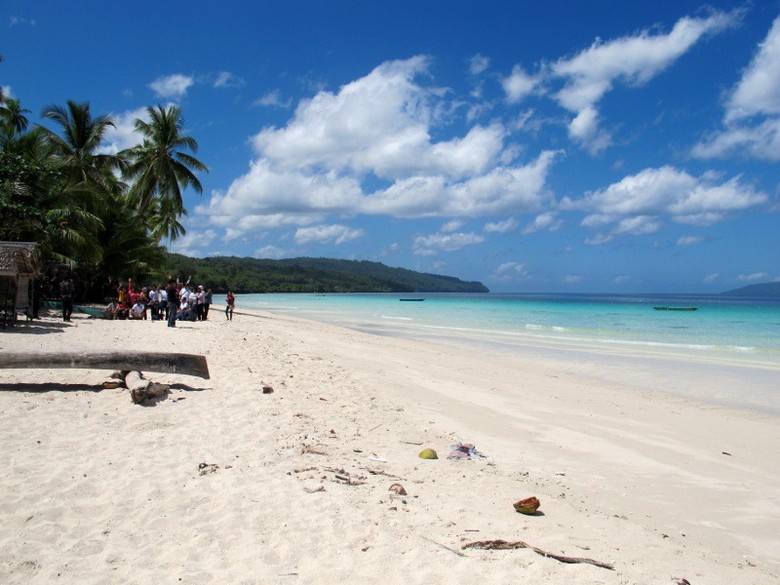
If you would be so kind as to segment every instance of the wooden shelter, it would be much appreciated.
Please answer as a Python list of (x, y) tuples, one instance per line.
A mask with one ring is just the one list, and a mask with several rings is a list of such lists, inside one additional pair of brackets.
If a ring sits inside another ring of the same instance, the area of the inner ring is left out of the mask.
[(38, 272), (37, 259), (37, 244), (29, 242), (0, 242), (0, 324), (4, 327), (15, 324), (17, 312), (30, 316), (32, 312), (32, 304), (31, 289), (34, 283), (34, 278)]

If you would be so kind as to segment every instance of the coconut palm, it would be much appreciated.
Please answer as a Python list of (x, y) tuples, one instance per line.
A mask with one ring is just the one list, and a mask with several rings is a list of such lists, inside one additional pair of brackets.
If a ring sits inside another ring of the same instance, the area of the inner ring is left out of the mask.
[(99, 149), (107, 130), (115, 125), (109, 116), (102, 115), (94, 118), (90, 111), (89, 103), (77, 103), (68, 99), (67, 107), (49, 106), (43, 111), (43, 117), (55, 121), (60, 127), (62, 136), (47, 128), (43, 129), (61, 162), (62, 170), (74, 184), (82, 182), (107, 191), (115, 191), (119, 186), (113, 171), (124, 169), (124, 161), (121, 156), (101, 153)]
[[(148, 120), (139, 119), (135, 120), (135, 129), (143, 138), (142, 144), (126, 151), (130, 161), (125, 176), (133, 182), (130, 192), (130, 201), (138, 210), (140, 215), (147, 218), (148, 227), (158, 233), (167, 235), (174, 239), (185, 231), (176, 218), (185, 213), (182, 191), (189, 187), (202, 194), (202, 185), (194, 172), (208, 172), (207, 166), (186, 151), (197, 152), (198, 146), (196, 139), (183, 134), (184, 120), (179, 106), (171, 105), (166, 108), (159, 106), (146, 108)], [(171, 223), (169, 227), (160, 226), (160, 222)]]
[(21, 107), (19, 99), (6, 97), (0, 100), (0, 120), (2, 120), (2, 138), (4, 142), (11, 139), (15, 136), (21, 134), (26, 131), (29, 122), (27, 118), (24, 114), (31, 111)]

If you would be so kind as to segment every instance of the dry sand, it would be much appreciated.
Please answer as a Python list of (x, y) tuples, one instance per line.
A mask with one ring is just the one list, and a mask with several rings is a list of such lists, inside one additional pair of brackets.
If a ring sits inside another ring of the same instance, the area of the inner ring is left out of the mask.
[[(492, 356), (476, 350), (378, 336), (269, 314), (238, 315), (229, 324), (218, 311), (211, 321), (167, 328), (164, 323), (99, 321), (78, 317), (66, 324), (52, 318), (0, 332), (0, 361), (3, 351), (110, 350), (199, 353), (207, 356), (212, 379), (148, 373), (153, 380), (173, 384), (171, 395), (148, 406), (133, 405), (126, 389), (100, 390), (110, 372), (83, 370), (0, 370), (0, 582), (9, 584), (94, 583), (364, 584), (517, 583), (668, 584), (686, 579), (691, 584), (780, 584), (780, 416), (730, 409), (662, 393), (654, 384), (654, 370), (629, 357), (601, 376), (598, 359), (563, 360), (553, 352), (524, 357)], [(551, 553), (613, 564), (614, 571), (587, 563), (564, 563), (528, 550), (463, 550), (464, 543), (497, 539), (523, 542)], [(450, 446), (472, 442), (487, 460), (448, 460)], [(511, 503), (530, 495), (541, 499), (540, 515), (516, 514)], [(669, 362), (681, 384), (696, 385), (695, 369)], [(417, 457), (426, 446), (439, 452), (437, 461)], [(406, 488), (406, 496), (388, 490), (396, 482)]]

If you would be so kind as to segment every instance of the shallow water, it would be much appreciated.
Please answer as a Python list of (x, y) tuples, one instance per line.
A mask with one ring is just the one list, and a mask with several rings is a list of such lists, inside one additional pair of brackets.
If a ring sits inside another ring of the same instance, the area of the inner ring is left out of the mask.
[[(750, 354), (780, 360), (780, 301), (769, 299), (748, 299), (711, 296), (532, 295), (491, 293), (466, 295), (434, 294), (421, 295), (375, 294), (273, 294), (241, 295), (238, 307), (262, 310), (332, 323), (381, 334), (426, 338), (459, 338), (506, 344), (520, 338), (583, 343), (606, 346), (613, 344), (680, 349), (705, 349), (730, 354)], [(696, 306), (697, 311), (657, 311), (654, 306)], [(404, 297), (426, 299), (421, 302), (398, 302)]]

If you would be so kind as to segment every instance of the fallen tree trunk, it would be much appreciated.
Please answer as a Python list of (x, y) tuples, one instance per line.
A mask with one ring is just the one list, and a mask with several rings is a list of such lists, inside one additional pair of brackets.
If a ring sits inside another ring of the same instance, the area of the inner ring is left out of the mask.
[(8, 352), (0, 352), (0, 368), (33, 368), (46, 369), (69, 368), (150, 371), (183, 374), (209, 379), (209, 372), (205, 356), (192, 354), (148, 352), (110, 352), (106, 353), (94, 352), (19, 353)]
[(135, 371), (128, 371), (125, 377), (125, 384), (130, 392), (131, 398), (134, 403), (139, 404), (147, 400), (168, 394), (170, 386), (165, 384), (157, 383), (151, 381), (143, 378), (141, 372)]

